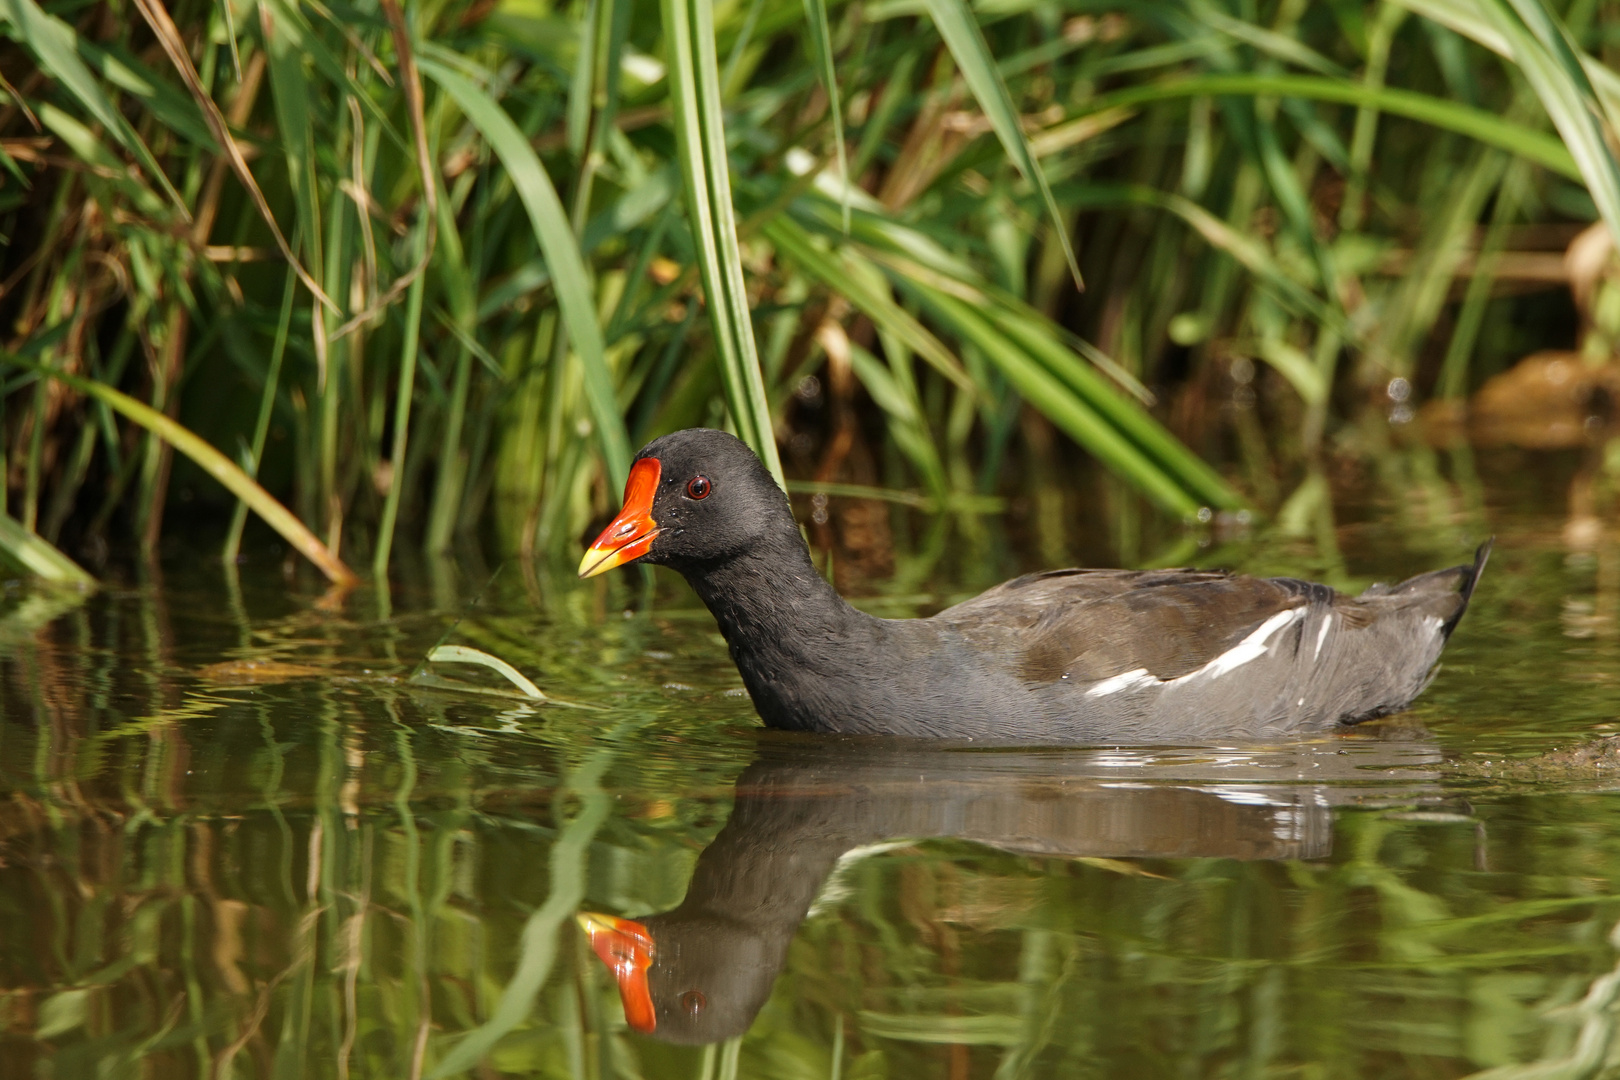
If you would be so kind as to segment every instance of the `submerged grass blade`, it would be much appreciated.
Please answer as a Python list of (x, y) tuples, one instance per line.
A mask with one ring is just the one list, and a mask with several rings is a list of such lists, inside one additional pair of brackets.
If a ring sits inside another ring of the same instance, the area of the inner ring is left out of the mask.
[(428, 661), (438, 663), (458, 663), (478, 665), (496, 671), (518, 688), (525, 696), (537, 700), (545, 700), (546, 696), (534, 683), (509, 663), (489, 653), (470, 647), (455, 645), (441, 645), (434, 648), (427, 656)]

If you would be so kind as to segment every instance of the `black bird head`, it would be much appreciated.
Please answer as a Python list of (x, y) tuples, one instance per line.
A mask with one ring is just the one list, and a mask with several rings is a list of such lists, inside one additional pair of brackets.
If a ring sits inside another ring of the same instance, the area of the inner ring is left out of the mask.
[(623, 508), (586, 552), (578, 571), (583, 578), (638, 560), (666, 565), (683, 572), (783, 542), (802, 545), (786, 497), (757, 457), (742, 441), (722, 431), (690, 428), (656, 439), (640, 450), (627, 481)]

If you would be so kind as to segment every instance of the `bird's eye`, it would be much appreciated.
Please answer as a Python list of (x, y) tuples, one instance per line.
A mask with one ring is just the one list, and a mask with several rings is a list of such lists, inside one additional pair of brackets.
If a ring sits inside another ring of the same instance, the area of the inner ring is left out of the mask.
[(687, 493), (692, 499), (699, 500), (706, 498), (712, 490), (711, 482), (707, 477), (700, 475), (692, 478), (687, 485)]
[(681, 1007), (688, 1015), (694, 1017), (700, 1014), (706, 1006), (706, 997), (700, 990), (692, 989), (682, 994), (680, 998)]

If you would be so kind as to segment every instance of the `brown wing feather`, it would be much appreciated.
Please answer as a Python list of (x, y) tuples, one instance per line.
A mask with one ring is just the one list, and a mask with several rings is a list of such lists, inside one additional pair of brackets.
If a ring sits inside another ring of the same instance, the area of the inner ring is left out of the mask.
[(1233, 647), (1267, 619), (1281, 611), (1313, 601), (1349, 608), (1357, 604), (1323, 586), (1290, 579), (1258, 579), (1202, 570), (1163, 571), (1059, 571), (1018, 578), (935, 616), (975, 638), (1001, 637), (1006, 630), (1017, 630), (1020, 675), (1033, 682), (1054, 681), (1066, 675), (1077, 682), (1096, 681), (1143, 668), (1156, 678), (1172, 679), (1196, 670)]

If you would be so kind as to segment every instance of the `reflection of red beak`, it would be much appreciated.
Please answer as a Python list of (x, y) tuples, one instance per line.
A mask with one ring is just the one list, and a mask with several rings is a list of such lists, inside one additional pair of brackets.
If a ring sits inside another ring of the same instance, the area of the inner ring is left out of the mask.
[(651, 1033), (656, 1029), (656, 1017), (648, 985), (647, 971), (654, 959), (655, 943), (644, 925), (636, 921), (582, 911), (576, 917), (593, 950), (616, 976), (627, 1024), (631, 1029), (644, 1034)]
[(661, 474), (661, 462), (655, 458), (643, 458), (633, 464), (627, 481), (622, 510), (586, 552), (579, 566), (579, 578), (585, 578), (599, 574), (647, 554), (659, 529), (651, 514), (653, 501)]

